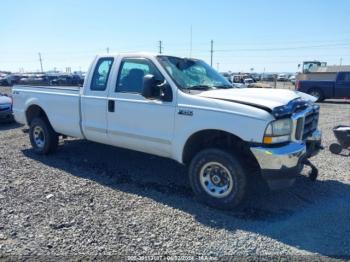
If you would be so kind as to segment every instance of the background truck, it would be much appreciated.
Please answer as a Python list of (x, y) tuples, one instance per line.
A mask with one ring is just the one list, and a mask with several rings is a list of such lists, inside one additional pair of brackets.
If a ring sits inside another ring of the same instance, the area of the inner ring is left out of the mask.
[(301, 80), (297, 81), (296, 85), (296, 89), (301, 92), (309, 94), (317, 98), (317, 101), (322, 101), (326, 99), (335, 98), (350, 98), (350, 72), (337, 72), (335, 80)]
[(332, 66), (327, 65), (327, 62), (313, 61), (304, 61), (302, 64), (301, 73), (297, 73), (296, 80), (335, 80), (338, 72), (345, 72), (350, 71), (350, 65), (330, 65)]
[(200, 60), (142, 53), (111, 56), (96, 56), (86, 76), (83, 88), (76, 87), (14, 86), (13, 91), (15, 117), (18, 122), (29, 125), (29, 135), (34, 151), (40, 154), (47, 154), (56, 150), (60, 136), (69, 136), (144, 152), (173, 159), (180, 163), (188, 166), (189, 179), (193, 190), (199, 199), (212, 206), (219, 208), (231, 208), (237, 206), (248, 193), (248, 182), (262, 177), (272, 190), (292, 185), (308, 157), (316, 154), (321, 142), (321, 135), (317, 128), (319, 112), (319, 106), (314, 104), (314, 97), (296, 91), (284, 90), (236, 89), (223, 77), (204, 62)]

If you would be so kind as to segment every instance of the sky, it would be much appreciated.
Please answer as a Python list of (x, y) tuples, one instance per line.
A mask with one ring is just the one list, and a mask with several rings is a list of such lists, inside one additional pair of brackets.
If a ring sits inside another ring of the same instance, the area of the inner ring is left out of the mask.
[(350, 64), (350, 0), (246, 0), (242, 1), (226, 0), (176, 0), (172, 1), (162, 0), (84, 0), (79, 1), (63, 0), (1, 0), (0, 5), (0, 70), (20, 71), (36, 71), (40, 69), (38, 53), (41, 53), (44, 70), (66, 70), (67, 66), (74, 70), (87, 70), (91, 61), (96, 54), (106, 54), (108, 48), (110, 53), (147, 51), (158, 53), (160, 40), (165, 54), (198, 58), (210, 63), (210, 43), (213, 39), (213, 66), (220, 71), (246, 72), (253, 70), (257, 72), (296, 72), (300, 63), (307, 60), (327, 61), (329, 65), (338, 64)]

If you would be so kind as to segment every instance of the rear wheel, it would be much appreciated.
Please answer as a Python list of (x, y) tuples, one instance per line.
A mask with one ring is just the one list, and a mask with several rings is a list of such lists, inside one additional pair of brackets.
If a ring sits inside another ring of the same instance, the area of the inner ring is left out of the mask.
[(40, 118), (36, 118), (31, 121), (29, 132), (29, 133), (31, 144), (34, 150), (37, 154), (48, 154), (53, 152), (57, 149), (58, 143), (58, 136), (56, 132), (55, 132), (48, 121), (44, 119)]
[(309, 90), (308, 94), (314, 96), (316, 98), (318, 99), (315, 101), (320, 102), (324, 100), (324, 96), (321, 90), (317, 88), (312, 88), (314, 89)]
[(189, 177), (192, 189), (202, 202), (203, 202), (210, 206), (221, 209), (231, 209), (239, 205), (242, 201), (246, 193), (247, 180), (246, 175), (240, 163), (236, 157), (223, 150), (217, 149), (207, 149), (198, 153), (191, 162), (189, 170)]

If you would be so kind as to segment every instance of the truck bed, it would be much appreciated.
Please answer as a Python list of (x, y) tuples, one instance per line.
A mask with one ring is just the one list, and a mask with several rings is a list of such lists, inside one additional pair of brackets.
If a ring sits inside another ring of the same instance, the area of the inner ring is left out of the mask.
[(43, 86), (21, 85), (17, 85), (13, 87), (13, 94), (17, 96), (14, 102), (14, 114), (17, 121), (23, 124), (27, 124), (24, 110), (32, 104), (38, 105), (46, 112), (50, 122), (55, 131), (62, 134), (75, 137), (82, 137), (80, 126), (80, 88), (76, 86)]
[(323, 94), (324, 98), (330, 98), (334, 96), (334, 91), (335, 81), (323, 80), (304, 80), (299, 82), (299, 86), (297, 90), (302, 92), (309, 93), (309, 91), (313, 89), (317, 89), (321, 90), (322, 94)]

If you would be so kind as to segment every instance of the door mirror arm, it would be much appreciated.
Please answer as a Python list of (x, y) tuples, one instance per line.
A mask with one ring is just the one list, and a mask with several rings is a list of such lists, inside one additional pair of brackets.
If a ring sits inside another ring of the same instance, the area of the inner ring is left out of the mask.
[(172, 90), (171, 87), (165, 79), (164, 82), (159, 85), (158, 86), (160, 90), (160, 99), (165, 102), (171, 102), (173, 98), (172, 94)]

